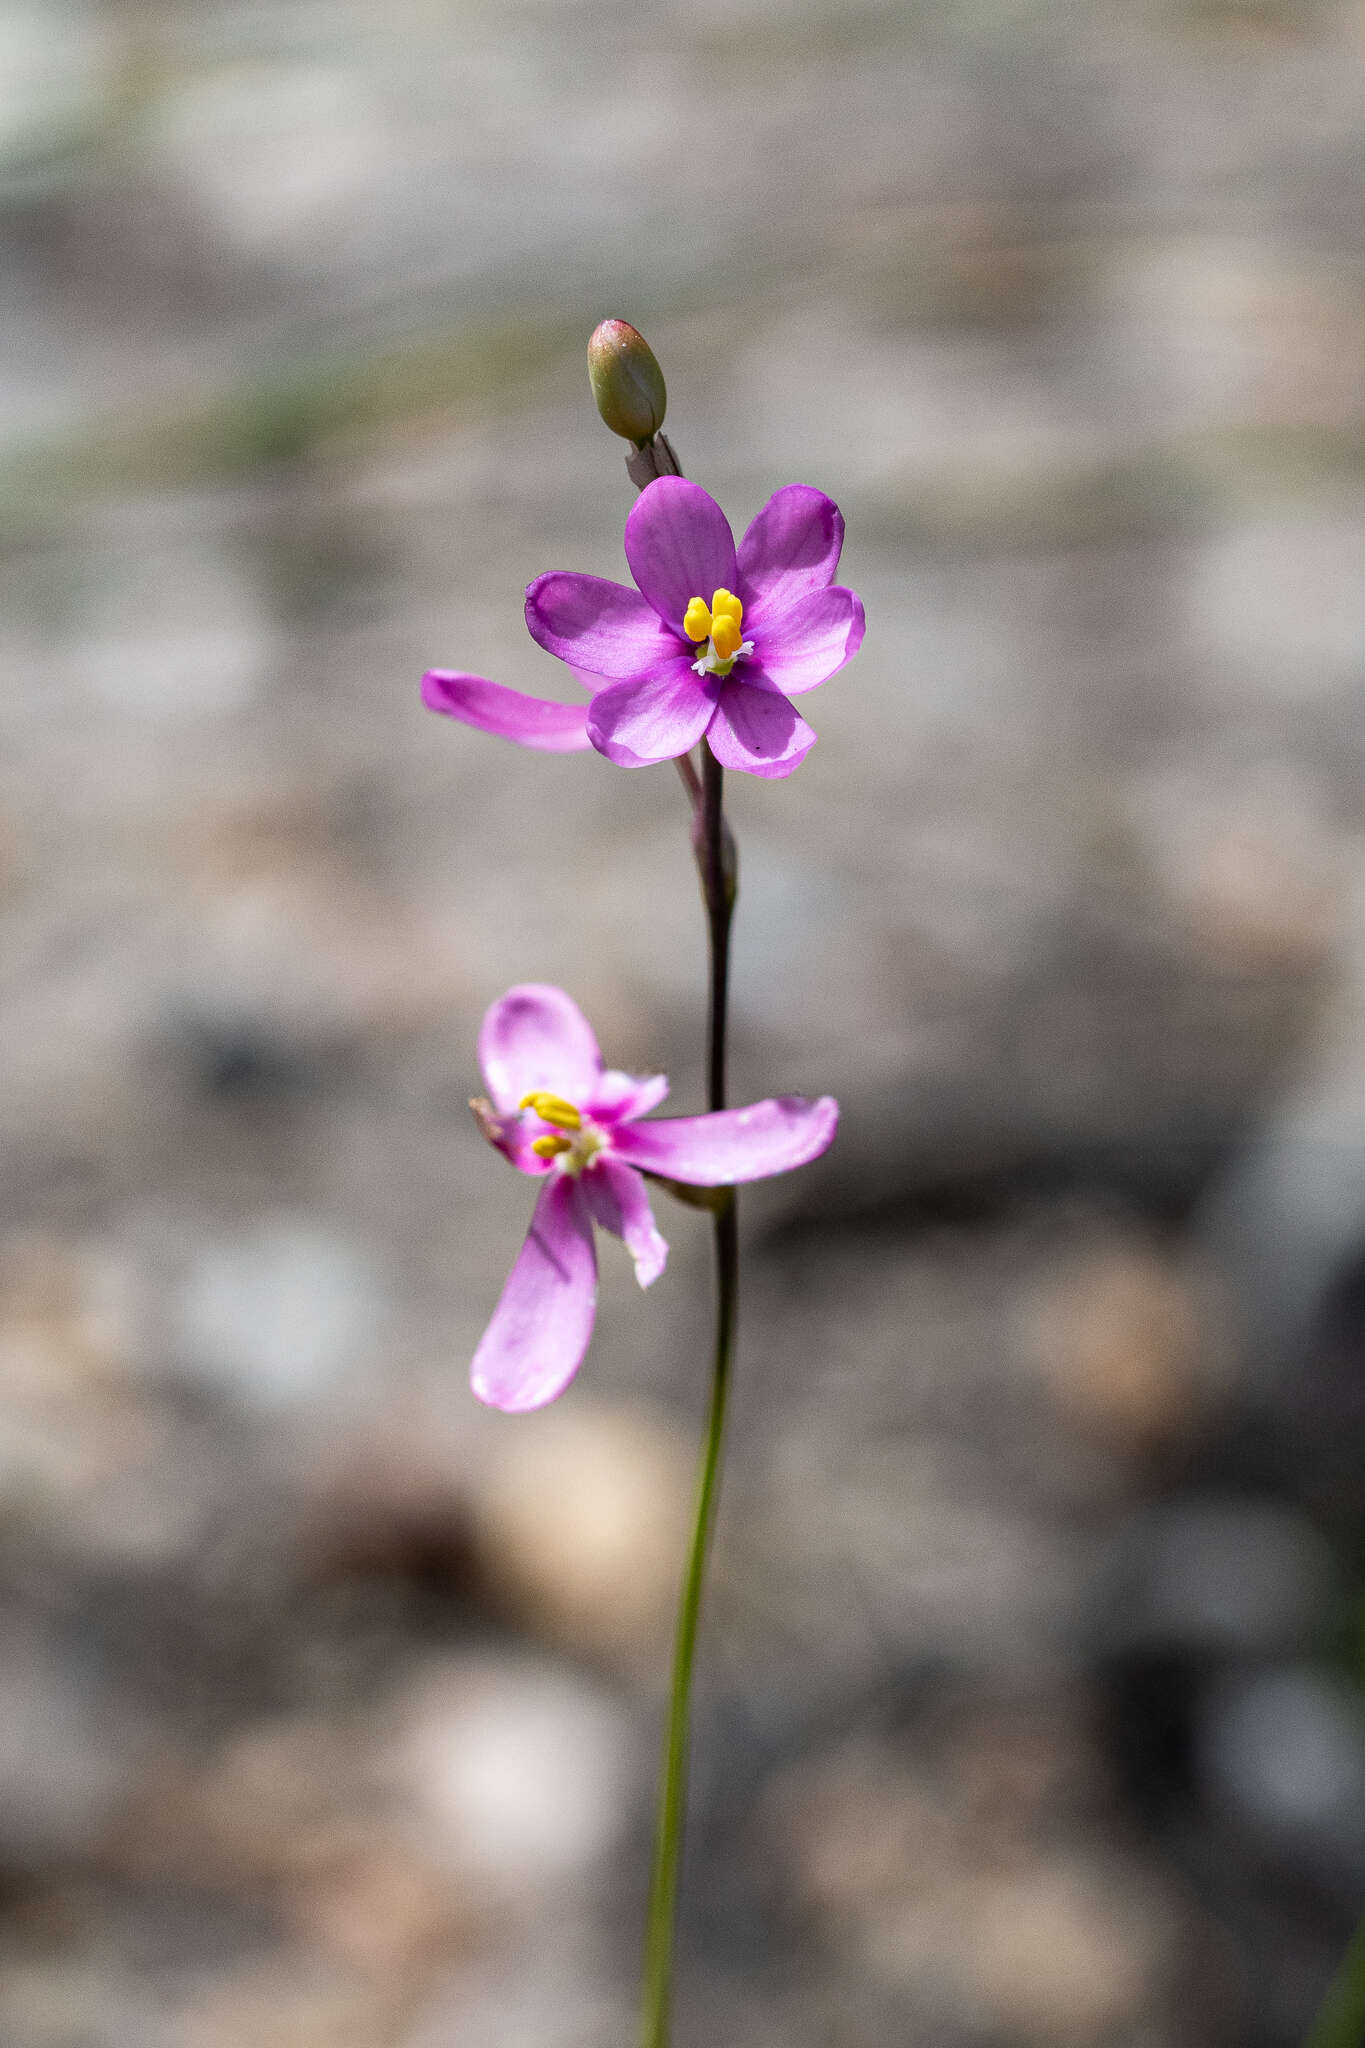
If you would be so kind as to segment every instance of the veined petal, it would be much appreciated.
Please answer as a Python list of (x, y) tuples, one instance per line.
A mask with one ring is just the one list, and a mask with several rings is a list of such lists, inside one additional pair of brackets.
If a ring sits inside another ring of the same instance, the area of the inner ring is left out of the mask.
[(638, 1118), (659, 1105), (668, 1095), (669, 1083), (666, 1075), (635, 1076), (616, 1070), (607, 1070), (599, 1078), (592, 1096), (581, 1106), (599, 1123), (615, 1123), (624, 1118)]
[(774, 690), (732, 678), (726, 683), (706, 735), (709, 747), (722, 766), (770, 779), (790, 775), (814, 745), (817, 736), (785, 697)]
[(595, 1090), (603, 1065), (593, 1030), (567, 993), (551, 985), (527, 984), (515, 986), (488, 1009), (479, 1036), (479, 1060), (494, 1107), (505, 1114), (515, 1111), (526, 1094), (544, 1089), (580, 1104)]
[(581, 1184), (584, 1198), (597, 1222), (623, 1240), (634, 1261), (636, 1276), (641, 1288), (648, 1287), (663, 1271), (669, 1250), (656, 1225), (643, 1179), (637, 1170), (605, 1153), (583, 1174)]
[(662, 669), (650, 675), (610, 685), (596, 694), (588, 707), (588, 734), (593, 747), (620, 766), (637, 767), (676, 757), (689, 750), (703, 734), (712, 718), (718, 686), (714, 679), (696, 676), (687, 654), (679, 654)]
[(432, 670), (422, 678), (422, 700), (426, 707), (453, 717), (476, 728), (532, 749), (550, 752), (586, 751), (591, 745), (586, 732), (586, 706), (573, 706), (534, 698), (472, 674)]
[(776, 492), (761, 509), (744, 534), (737, 551), (738, 592), (745, 604), (745, 629), (812, 592), (824, 589), (833, 581), (845, 532), (843, 518), (833, 500), (812, 487), (795, 483)]
[(659, 617), (679, 635), (690, 598), (700, 595), (709, 603), (715, 588), (733, 589), (737, 567), (732, 531), (720, 507), (695, 483), (677, 476), (655, 478), (638, 497), (625, 523), (624, 542), (626, 557), (637, 585)]
[(684, 1118), (635, 1123), (621, 1127), (613, 1139), (617, 1156), (636, 1166), (692, 1185), (715, 1186), (747, 1182), (788, 1171), (820, 1156), (833, 1140), (838, 1120), (838, 1106), (833, 1098), (769, 1098), (744, 1108)]
[(579, 1367), (591, 1336), (596, 1308), (596, 1260), (590, 1219), (577, 1179), (557, 1174), (539, 1193), (528, 1234), (476, 1352), (471, 1369), (473, 1392), (483, 1402), (508, 1412), (522, 1412), (542, 1406), (561, 1393)]
[(800, 599), (791, 609), (771, 614), (755, 637), (755, 653), (750, 669), (785, 694), (800, 694), (823, 683), (859, 651), (865, 627), (863, 605), (855, 592), (837, 585)]
[(536, 579), (526, 590), (525, 619), (532, 637), (550, 653), (595, 677), (626, 677), (646, 672), (680, 651), (681, 618), (675, 631), (669, 632), (652, 606), (636, 591), (606, 579), (573, 572), (550, 572)]

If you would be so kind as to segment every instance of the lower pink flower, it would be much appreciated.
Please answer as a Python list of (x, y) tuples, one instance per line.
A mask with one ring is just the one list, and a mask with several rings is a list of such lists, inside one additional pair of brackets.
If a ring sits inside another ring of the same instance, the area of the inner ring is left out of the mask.
[(481, 1401), (510, 1413), (534, 1409), (558, 1397), (575, 1374), (590, 1340), (595, 1317), (597, 1285), (594, 1222), (624, 1240), (642, 1287), (651, 1284), (664, 1268), (668, 1249), (654, 1222), (643, 1173), (698, 1186), (727, 1186), (780, 1174), (820, 1157), (834, 1138), (839, 1112), (834, 1099), (770, 1098), (739, 1109), (644, 1123), (669, 1091), (664, 1076), (638, 1077), (605, 1068), (592, 1028), (566, 993), (550, 985), (526, 984), (512, 988), (486, 1013), (478, 1051), (488, 1096), (471, 1104), (488, 1139), (521, 1171), (542, 1181), (528, 1235), (473, 1359), (472, 1388)]

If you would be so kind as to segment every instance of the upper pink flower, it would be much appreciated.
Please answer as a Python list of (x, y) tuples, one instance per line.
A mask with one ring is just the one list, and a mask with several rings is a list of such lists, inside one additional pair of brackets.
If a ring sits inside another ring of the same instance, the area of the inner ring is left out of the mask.
[(531, 747), (563, 752), (591, 745), (619, 765), (635, 767), (682, 755), (704, 736), (721, 765), (768, 777), (790, 775), (817, 737), (789, 700), (825, 681), (859, 650), (864, 632), (863, 607), (855, 592), (832, 584), (843, 540), (843, 519), (833, 501), (808, 485), (790, 485), (776, 492), (751, 523), (737, 550), (725, 515), (705, 491), (687, 479), (665, 475), (647, 486), (627, 518), (623, 546), (637, 589), (576, 572), (550, 572), (527, 588), (526, 622), (537, 643), (566, 662), (582, 680), (604, 679), (586, 709), (540, 701), (462, 672), (431, 671), (422, 682), (426, 705)]
[(472, 1390), (488, 1404), (513, 1413), (542, 1406), (562, 1392), (577, 1370), (591, 1337), (597, 1301), (593, 1221), (624, 1239), (642, 1287), (663, 1271), (668, 1249), (655, 1226), (642, 1171), (696, 1186), (727, 1186), (785, 1172), (819, 1157), (833, 1140), (839, 1113), (834, 1099), (775, 1098), (735, 1110), (650, 1122), (639, 1121), (668, 1094), (665, 1076), (637, 1077), (605, 1068), (592, 1028), (568, 995), (553, 986), (529, 984), (511, 988), (486, 1014), (478, 1052), (489, 1099), (472, 1104), (486, 1136), (520, 1171), (543, 1180), (526, 1241), (473, 1359)]

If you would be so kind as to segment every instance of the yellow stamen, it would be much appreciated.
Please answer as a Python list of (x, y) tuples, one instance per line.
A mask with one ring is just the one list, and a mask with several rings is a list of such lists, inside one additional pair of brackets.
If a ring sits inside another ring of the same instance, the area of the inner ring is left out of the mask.
[(520, 1100), (519, 1108), (532, 1108), (543, 1121), (565, 1130), (576, 1131), (582, 1127), (582, 1115), (575, 1106), (564, 1098), (546, 1090), (531, 1091)]
[(547, 1134), (532, 1141), (530, 1149), (541, 1158), (550, 1159), (572, 1149), (572, 1140), (561, 1133), (551, 1135)]
[(711, 611), (714, 620), (718, 621), (723, 616), (731, 618), (738, 627), (742, 622), (743, 608), (742, 601), (731, 592), (721, 587), (712, 594)]
[(716, 656), (722, 661), (729, 661), (737, 655), (742, 643), (742, 632), (740, 626), (733, 617), (727, 614), (721, 614), (714, 619), (711, 637)]
[(683, 629), (688, 638), (696, 642), (705, 641), (711, 632), (712, 618), (711, 611), (701, 596), (694, 596), (689, 602), (684, 616)]

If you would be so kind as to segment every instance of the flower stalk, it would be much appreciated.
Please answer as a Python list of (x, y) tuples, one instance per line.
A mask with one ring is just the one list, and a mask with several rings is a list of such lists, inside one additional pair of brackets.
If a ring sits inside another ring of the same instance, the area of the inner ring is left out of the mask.
[(671, 2039), (672, 1969), (677, 1894), (689, 1772), (692, 1679), (702, 1596), (719, 1493), (738, 1307), (738, 1246), (736, 1205), (732, 1190), (729, 1201), (714, 1220), (717, 1284), (715, 1341), (709, 1404), (698, 1476), (694, 1519), (678, 1611), (657, 1813), (656, 1835), (646, 1929), (642, 2048), (668, 2048)]
[(626, 458), (626, 469), (631, 481), (639, 491), (660, 476), (682, 474), (676, 455), (666, 435), (659, 431), (647, 442), (632, 451)]
[[(672, 1972), (678, 1888), (690, 1766), (692, 1685), (702, 1598), (719, 1495), (737, 1325), (739, 1265), (736, 1195), (733, 1188), (712, 1190), (716, 1284), (716, 1318), (709, 1399), (698, 1473), (693, 1521), (678, 1608), (660, 1780), (645, 1943), (641, 2048), (669, 2048), (672, 2023)], [(689, 752), (678, 757), (678, 768), (693, 809), (692, 844), (701, 886), (708, 936), (707, 1109), (723, 1109), (726, 1103), (730, 932), (738, 887), (738, 852), (723, 811), (723, 765), (703, 746), (700, 779)], [(672, 446), (661, 435), (627, 459), (627, 472), (640, 491), (661, 474), (682, 474)]]
[[(713, 1221), (716, 1275), (716, 1320), (709, 1401), (698, 1476), (694, 1516), (677, 1617), (646, 1932), (642, 2048), (669, 2048), (671, 2036), (672, 1968), (678, 1880), (685, 1823), (690, 1751), (692, 1681), (702, 1596), (719, 1495), (738, 1313), (738, 1234), (735, 1190), (717, 1190)], [(723, 815), (723, 767), (704, 751), (699, 802), (695, 810), (693, 838), (707, 919), (709, 960), (707, 1054), (708, 1108), (725, 1107), (728, 1038), (729, 938), (738, 885), (735, 845)]]

